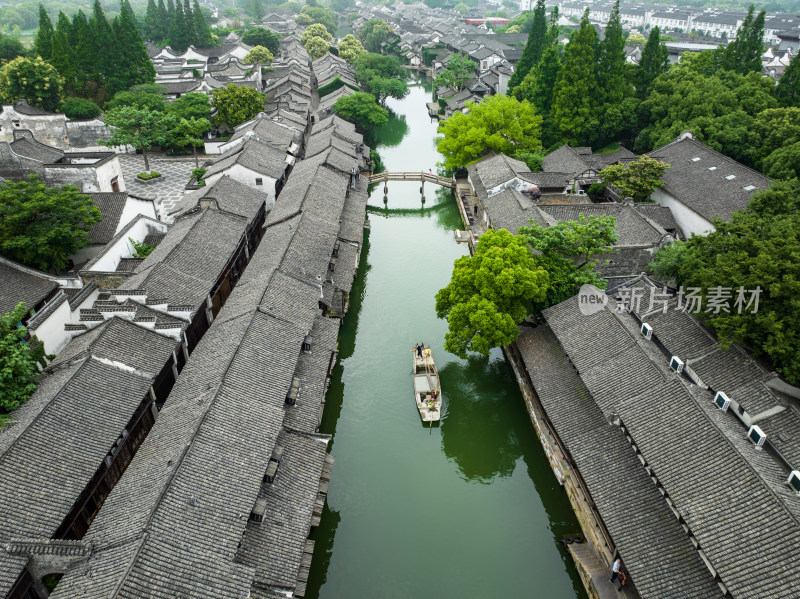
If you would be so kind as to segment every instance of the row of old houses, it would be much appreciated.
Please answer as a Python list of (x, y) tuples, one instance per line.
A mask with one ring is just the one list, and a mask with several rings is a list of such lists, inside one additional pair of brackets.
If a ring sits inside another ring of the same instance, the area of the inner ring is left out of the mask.
[[(0, 431), (2, 527), (0, 550), (0, 596), (11, 598), (113, 596), (270, 597), (303, 594), (313, 547), (308, 534), (319, 521), (333, 461), (326, 451), (328, 437), (317, 433), (330, 373), (336, 359), (339, 318), (345, 313), (360, 254), (367, 199), (363, 140), (351, 124), (334, 116), (311, 124), (310, 105), (289, 117), (284, 109), (245, 124), (234, 142), (208, 167), (206, 184), (186, 194), (164, 221), (138, 213), (77, 273), (75, 291), (68, 293), (60, 281), (8, 266), (27, 286), (28, 297), (4, 286), (2, 300), (52, 303), (57, 295), (72, 315), (60, 324), (67, 340), (45, 371), (37, 390)], [(143, 259), (132, 252), (131, 239), (146, 240), (156, 248)], [(60, 581), (51, 594), (44, 579)]]
[(504, 228), (514, 232), (532, 222), (546, 228), (562, 221), (598, 215), (614, 216), (618, 238), (610, 253), (598, 256), (597, 272), (607, 281), (606, 291), (595, 290), (591, 300), (582, 293), (544, 311), (541, 319), (522, 324), (518, 341), (507, 348), (534, 425), (556, 476), (565, 489), (583, 530), (587, 544), (569, 550), (580, 565), (588, 592), (601, 596), (610, 589), (608, 569), (592, 567), (621, 559), (631, 590), (642, 598), (715, 597), (792, 597), (799, 580), (794, 564), (800, 552), (800, 392), (738, 345), (722, 350), (716, 337), (695, 318), (698, 308), (687, 305), (684, 294), (644, 275), (654, 250), (675, 239), (713, 230), (713, 219), (729, 220), (733, 212), (745, 208), (753, 194), (770, 186), (770, 180), (703, 145), (688, 132), (648, 154), (671, 165), (650, 204), (621, 201), (591, 203), (578, 191), (595, 182), (603, 166), (633, 160), (636, 156), (623, 148), (612, 154), (593, 154), (590, 149), (565, 146), (545, 157), (542, 172), (532, 173), (525, 164), (503, 155), (490, 155), (467, 167), (470, 192), (459, 196), (463, 215), (474, 231)]

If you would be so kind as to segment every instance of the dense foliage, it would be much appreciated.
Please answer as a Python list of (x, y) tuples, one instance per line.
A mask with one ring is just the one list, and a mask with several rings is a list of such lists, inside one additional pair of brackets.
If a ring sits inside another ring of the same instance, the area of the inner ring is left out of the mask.
[(630, 197), (637, 202), (648, 202), (654, 189), (663, 185), (661, 179), (663, 175), (670, 166), (646, 155), (641, 155), (637, 160), (626, 163), (619, 163), (610, 165), (602, 169), (599, 174), (603, 178), (604, 182), (618, 189), (622, 197)]
[(274, 57), (271, 51), (265, 47), (261, 46), (254, 46), (248, 53), (242, 61), (245, 64), (264, 64), (271, 63)]
[(684, 242), (678, 242), (658, 252), (651, 269), (664, 280), (673, 279), (680, 285), (699, 288), (705, 299), (710, 289), (721, 287), (729, 293), (732, 300), (738, 299), (740, 287), (745, 293), (745, 303), (752, 299), (751, 291), (758, 287), (762, 289), (756, 312), (753, 305), (740, 311), (732, 306), (729, 312), (700, 311), (695, 315), (714, 329), (723, 348), (737, 342), (757, 354), (768, 357), (779, 372), (794, 384), (800, 383), (800, 336), (796, 335), (800, 314), (800, 234), (800, 182), (794, 179), (787, 182), (776, 182), (770, 189), (754, 195), (747, 209), (734, 213), (730, 222), (716, 221), (714, 231), (705, 236), (695, 236)]
[(242, 36), (242, 42), (251, 46), (263, 46), (270, 50), (274, 55), (280, 50), (280, 39), (275, 33), (268, 29), (256, 27), (247, 30)]
[(174, 51), (182, 53), (190, 46), (201, 48), (213, 46), (215, 42), (208, 22), (197, 0), (190, 4), (189, 0), (169, 0), (165, 6), (164, 0), (149, 0), (142, 24), (142, 36), (146, 39), (160, 45), (169, 45)]
[(150, 172), (149, 161), (147, 152), (152, 146), (166, 144), (170, 136), (170, 131), (175, 125), (177, 120), (174, 115), (135, 106), (120, 106), (107, 111), (104, 116), (106, 123), (114, 127), (112, 137), (107, 140), (99, 140), (100, 144), (108, 146), (122, 146), (129, 145), (142, 152), (146, 172)]
[(376, 97), (379, 103), (383, 104), (388, 96), (401, 99), (407, 95), (408, 91), (405, 72), (396, 57), (367, 52), (360, 53), (354, 63), (356, 70), (356, 78), (366, 89), (369, 93)]
[(339, 42), (338, 47), (339, 56), (348, 62), (353, 63), (356, 59), (364, 50), (362, 43), (356, 38), (352, 34), (348, 34)]
[(33, 174), (28, 179), (16, 182), (10, 180), (0, 184), (0, 255), (40, 270), (63, 269), (69, 265), (69, 257), (89, 243), (88, 232), (93, 225), (101, 220), (100, 212), (88, 196), (80, 194), (75, 186), (47, 187)]
[(28, 310), (24, 303), (19, 303), (10, 313), (0, 315), (0, 424), (4, 421), (6, 415), (28, 400), (35, 390), (40, 374), (38, 365), (46, 366), (47, 359), (52, 359), (53, 356), (45, 356), (44, 347), (35, 337), (29, 338), (27, 328), (20, 323), (27, 316)]
[(31, 59), (23, 57), (17, 57), (0, 68), (0, 98), (3, 102), (12, 103), (21, 99), (27, 100), (30, 105), (49, 111), (55, 111), (63, 101), (64, 87), (64, 79), (53, 66), (38, 57)]
[(438, 75), (434, 85), (454, 89), (459, 91), (463, 89), (476, 74), (475, 63), (467, 57), (459, 53), (454, 53), (451, 56), (446, 68)]
[(491, 151), (517, 157), (520, 152), (537, 153), (541, 151), (541, 118), (527, 101), (519, 101), (506, 95), (495, 95), (478, 104), (468, 103), (469, 113), (456, 112), (453, 116), (441, 122), (438, 129), (437, 146), (438, 150), (444, 157), (444, 166), (449, 169), (462, 167)]
[(100, 115), (102, 111), (98, 105), (88, 100), (82, 98), (72, 97), (64, 101), (60, 109), (68, 118), (77, 120), (94, 118)]
[(506, 345), (514, 341), (518, 335), (517, 325), (528, 315), (532, 304), (544, 301), (548, 285), (548, 276), (545, 270), (537, 265), (525, 240), (502, 229), (498, 231), (490, 230), (482, 235), (473, 256), (464, 256), (455, 261), (451, 282), (436, 294), (436, 312), (438, 317), (448, 319), (448, 331), (445, 336), (445, 349), (465, 359), (468, 351), (486, 354), (494, 347)]
[(231, 83), (224, 87), (213, 90), (211, 104), (218, 111), (213, 120), (216, 126), (226, 126), (231, 129), (253, 118), (262, 111), (267, 99), (265, 95), (252, 88)]
[(533, 12), (532, 23), (528, 38), (523, 54), (515, 68), (508, 85), (509, 93), (512, 93), (515, 88), (520, 85), (526, 76), (539, 62), (547, 43), (547, 28), (546, 9), (544, 0), (537, 0), (536, 8)]
[(356, 35), (362, 43), (365, 49), (369, 52), (379, 52), (382, 44), (395, 35), (389, 24), (380, 19), (373, 18), (366, 21)]
[(377, 104), (375, 97), (370, 94), (358, 92), (347, 96), (339, 97), (333, 107), (333, 111), (341, 117), (354, 123), (364, 132), (364, 128), (371, 128), (385, 124), (388, 120), (388, 110)]

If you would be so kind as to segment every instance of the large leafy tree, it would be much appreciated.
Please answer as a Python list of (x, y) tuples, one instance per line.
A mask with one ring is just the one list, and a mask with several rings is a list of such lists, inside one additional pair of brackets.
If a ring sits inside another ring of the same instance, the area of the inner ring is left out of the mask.
[(508, 88), (509, 93), (513, 92), (514, 88), (521, 84), (524, 79), (533, 68), (539, 63), (546, 45), (547, 24), (546, 9), (544, 0), (538, 0), (533, 15), (532, 26), (530, 30), (525, 48), (521, 57), (509, 81)]
[(2, 34), (0, 32), (0, 62), (5, 61), (9, 61), (17, 57), (25, 54), (25, 46), (18, 40)]
[(557, 82), (553, 94), (552, 117), (568, 143), (579, 144), (583, 139), (584, 129), (596, 115), (596, 91), (597, 33), (589, 21), (587, 8), (581, 21), (579, 29), (573, 34), (570, 42), (567, 46)]
[(107, 140), (100, 140), (100, 144), (108, 146), (122, 146), (129, 145), (142, 152), (146, 172), (150, 171), (149, 161), (147, 152), (153, 145), (165, 145), (169, 140), (169, 132), (175, 126), (177, 118), (173, 115), (134, 106), (121, 106), (107, 111), (104, 116), (105, 122), (114, 128), (111, 138)]
[(20, 324), (29, 312), (24, 303), (19, 303), (10, 313), (0, 315), (0, 423), (6, 419), (6, 415), (28, 400), (35, 390), (40, 376), (38, 365), (46, 366), (47, 359), (54, 357), (45, 355), (43, 346), (35, 337), (29, 338), (27, 328)]
[(202, 136), (211, 129), (211, 123), (205, 118), (180, 118), (174, 122), (168, 132), (168, 140), (170, 145), (181, 147), (191, 146), (195, 162), (196, 168), (199, 168), (199, 161), (196, 149), (204, 144)]
[(200, 92), (191, 92), (181, 96), (167, 106), (167, 111), (181, 118), (189, 119), (193, 118), (210, 120), (211, 105), (207, 95)]
[(280, 50), (280, 38), (273, 32), (265, 28), (255, 27), (256, 28), (248, 29), (242, 36), (242, 42), (251, 46), (263, 46), (269, 49), (274, 55)]
[(320, 6), (311, 6), (306, 4), (301, 11), (296, 17), (296, 24), (306, 26), (318, 23), (324, 25), (331, 35), (335, 34), (337, 29), (337, 22), (330, 10)]
[(648, 202), (654, 189), (663, 185), (661, 179), (663, 175), (670, 166), (646, 155), (641, 155), (637, 160), (622, 164), (612, 164), (602, 169), (599, 173), (606, 183), (618, 189), (624, 197), (631, 197), (637, 202)]
[(684, 130), (691, 130), (699, 139), (718, 151), (746, 164), (753, 164), (759, 141), (753, 127), (755, 116), (766, 109), (775, 107), (777, 103), (772, 94), (774, 84), (771, 79), (762, 77), (759, 73), (751, 73), (745, 76), (729, 71), (718, 71), (715, 75), (706, 73), (704, 56), (685, 53), (680, 64), (673, 65), (669, 72), (658, 77), (647, 100), (641, 104), (641, 115), (646, 126), (637, 141), (637, 149), (645, 151), (672, 141)]
[(527, 101), (519, 101), (506, 95), (495, 95), (477, 104), (468, 103), (469, 113), (465, 114), (459, 112), (440, 123), (438, 130), (437, 145), (438, 150), (444, 157), (444, 167), (449, 168), (459, 168), (479, 158), (489, 151), (514, 156), (521, 152), (539, 152), (541, 148), (541, 118)]
[(321, 38), (315, 36), (307, 39), (304, 45), (305, 48), (312, 60), (320, 58), (329, 52), (329, 46), (327, 42)]
[(168, 108), (163, 96), (159, 93), (153, 93), (149, 91), (122, 91), (115, 94), (114, 97), (105, 104), (106, 111), (124, 106), (134, 106), (140, 108), (146, 108), (152, 111), (164, 112)]
[(317, 37), (322, 39), (326, 44), (332, 41), (332, 36), (324, 26), (320, 24), (313, 24), (308, 26), (301, 36), (301, 44), (305, 45), (311, 37)]
[(775, 97), (782, 106), (787, 106), (800, 107), (800, 60), (796, 55), (790, 62), (789, 66), (785, 70), (775, 89)]
[(333, 111), (338, 115), (362, 128), (367, 127), (375, 127), (385, 124), (388, 120), (388, 110), (378, 105), (373, 95), (365, 93), (355, 93), (350, 95), (341, 97), (337, 100), (333, 107)]
[(262, 64), (271, 63), (274, 57), (270, 50), (262, 46), (254, 46), (248, 53), (242, 61), (246, 64)]
[(338, 45), (338, 50), (339, 56), (348, 62), (353, 63), (360, 54), (364, 52), (363, 44), (351, 34), (349, 34), (342, 38)]
[(465, 56), (459, 53), (452, 54), (447, 66), (436, 78), (435, 85), (450, 88), (461, 91), (475, 76), (475, 63)]
[(492, 348), (512, 343), (518, 336), (518, 325), (529, 313), (533, 304), (544, 301), (548, 286), (548, 273), (537, 265), (525, 240), (502, 229), (498, 231), (491, 230), (482, 235), (473, 256), (465, 256), (455, 261), (450, 283), (436, 294), (436, 312), (438, 317), (448, 319), (448, 331), (445, 337), (445, 349), (463, 358), (471, 351), (487, 355)]
[(88, 196), (80, 194), (75, 186), (67, 186), (48, 188), (34, 174), (26, 180), (15, 182), (8, 181), (0, 185), (0, 253), (9, 258), (43, 271), (67, 268), (69, 257), (89, 243), (88, 232), (92, 225), (101, 220), (100, 212)]
[(531, 219), (529, 227), (521, 227), (518, 232), (532, 248), (536, 250), (535, 262), (548, 272), (549, 283), (545, 299), (533, 306), (533, 311), (538, 311), (561, 302), (575, 295), (583, 284), (590, 284), (602, 289), (606, 287), (606, 282), (595, 269), (599, 255), (610, 253), (618, 238), (616, 231), (616, 218), (607, 215), (586, 217), (581, 214), (578, 221), (560, 221), (555, 226), (543, 227)]
[(388, 40), (394, 33), (390, 26), (384, 21), (380, 19), (374, 18), (366, 21), (358, 32), (358, 36), (364, 45), (365, 49), (369, 52), (379, 52), (382, 43)]
[(643, 100), (648, 97), (651, 89), (656, 78), (669, 70), (669, 56), (668, 51), (661, 39), (659, 27), (652, 27), (635, 72), (634, 80), (638, 96)]
[(0, 70), (0, 97), (5, 102), (12, 103), (17, 100), (24, 99), (33, 106), (49, 111), (56, 111), (63, 99), (64, 89), (64, 79), (54, 67), (37, 56), (33, 59), (18, 57), (4, 65)]
[(393, 97), (401, 99), (407, 95), (408, 87), (405, 80), (406, 74), (396, 57), (368, 52), (362, 52), (356, 59), (354, 64), (356, 68), (356, 79), (363, 84), (367, 91), (376, 97), (380, 103), (384, 103), (387, 97)]
[(231, 83), (224, 87), (213, 90), (212, 95), (212, 106), (217, 109), (217, 113), (214, 117), (213, 121), (216, 126), (226, 126), (231, 129), (253, 118), (264, 109), (266, 98), (263, 94), (249, 87)]
[[(800, 181), (775, 182), (770, 189), (754, 195), (747, 209), (734, 213), (730, 221), (715, 220), (715, 230), (705, 236), (694, 236), (667, 249), (657, 252), (653, 270), (664, 279), (674, 279), (685, 287), (698, 287), (707, 295), (708, 290), (721, 287), (729, 292), (731, 299), (730, 312), (703, 311), (695, 314), (714, 329), (722, 346), (738, 343), (770, 359), (778, 371), (794, 384), (800, 384), (800, 304), (797, 299), (800, 295), (800, 214)], [(757, 286), (762, 288), (756, 312), (754, 303), (745, 308)], [(741, 287), (744, 292), (741, 314), (735, 304)]]
[(36, 54), (45, 60), (49, 60), (52, 56), (53, 52), (53, 41), (54, 29), (51, 21), (43, 5), (39, 3), (39, 26), (34, 44)]
[(755, 155), (755, 165), (765, 174), (770, 177), (780, 179), (786, 179), (800, 176), (800, 133), (800, 108), (795, 107), (777, 108), (764, 110), (755, 117), (754, 128), (759, 140)]

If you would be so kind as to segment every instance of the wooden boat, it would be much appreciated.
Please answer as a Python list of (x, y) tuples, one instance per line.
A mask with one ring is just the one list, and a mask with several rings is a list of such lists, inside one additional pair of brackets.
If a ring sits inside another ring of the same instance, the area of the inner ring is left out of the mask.
[(442, 398), (439, 377), (431, 350), (422, 345), (422, 356), (420, 357), (416, 347), (412, 350), (413, 370), (413, 381), (415, 401), (423, 422), (437, 422), (441, 419)]

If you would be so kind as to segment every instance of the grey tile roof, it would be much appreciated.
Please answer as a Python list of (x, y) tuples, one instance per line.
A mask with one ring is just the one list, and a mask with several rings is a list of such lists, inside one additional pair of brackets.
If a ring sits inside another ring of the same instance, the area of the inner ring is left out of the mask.
[(676, 222), (672, 213), (668, 207), (662, 206), (655, 203), (637, 203), (634, 207), (642, 215), (651, 220), (667, 231), (676, 231), (681, 234), (683, 234)]
[[(2, 526), (0, 540), (6, 541), (12, 538), (49, 538), (72, 508), (77, 497), (87, 485), (128, 422), (132, 414), (148, 393), (152, 381), (139, 374), (106, 364), (92, 358), (71, 370), (71, 375), (6, 449), (0, 458), (0, 472), (4, 483), (0, 487), (0, 501), (4, 507), (0, 515)], [(46, 386), (42, 392), (49, 395), (54, 390)], [(38, 391), (31, 400), (38, 407)]]
[(527, 165), (523, 162), (509, 157), (503, 154), (492, 155), (482, 159), (477, 163), (476, 171), (484, 186), (488, 191), (497, 186), (512, 180), (520, 173), (525, 172), (529, 172)]
[[(517, 343), (537, 394), (550, 420), (575, 463), (640, 595), (645, 598), (688, 597), (721, 597), (721, 592), (655, 486), (642, 468), (620, 430), (608, 423), (564, 353), (555, 336), (546, 324), (535, 329), (523, 328)], [(692, 580), (692, 585), (684, 585), (684, 580)]]
[[(800, 503), (784, 484), (786, 473), (768, 451), (756, 451), (745, 437), (745, 431), (731, 412), (721, 412), (712, 403), (713, 392), (687, 383), (668, 369), (668, 360), (655, 346), (638, 335), (638, 324), (626, 312), (613, 314), (608, 307), (589, 317), (580, 314), (576, 297), (544, 311), (545, 317), (604, 415), (620, 417), (635, 443), (733, 597), (791, 596), (789, 589), (800, 583), (800, 572), (790, 566), (800, 557)], [(695, 361), (707, 377), (713, 371), (725, 385), (743, 384), (764, 373), (738, 358), (736, 353), (712, 354), (708, 372), (701, 367), (706, 356)], [(795, 411), (783, 411), (791, 430), (800, 428)], [(670, 353), (684, 356), (682, 348), (669, 348)], [(762, 426), (769, 436), (768, 418)], [(771, 572), (763, 577), (753, 574)]]
[(565, 144), (556, 150), (545, 156), (542, 165), (542, 170), (546, 172), (553, 172), (578, 174), (584, 172), (589, 166), (586, 161), (582, 158), (569, 146)]
[(253, 131), (256, 137), (259, 141), (273, 145), (281, 149), (286, 150), (291, 146), (293, 142), (301, 142), (301, 132), (294, 128), (264, 117), (256, 117), (256, 118), (238, 128), (231, 137), (231, 141), (238, 139), (245, 135), (248, 131)]
[(0, 257), (0, 280), (4, 284), (0, 286), (0, 314), (5, 314), (9, 312), (20, 302), (24, 302), (28, 309), (32, 309), (36, 306), (50, 297), (58, 287), (57, 283), (42, 275), (38, 277), (35, 270), (24, 267), (4, 258)]
[[(647, 155), (671, 165), (662, 178), (665, 191), (709, 221), (714, 218), (729, 220), (733, 212), (746, 208), (753, 194), (770, 186), (770, 179), (759, 173), (713, 150), (696, 139), (691, 138), (679, 139), (652, 151)], [(746, 189), (750, 185), (754, 189)]]
[(518, 227), (528, 226), (531, 219), (546, 227), (557, 222), (546, 213), (529, 197), (513, 189), (508, 188), (484, 200), (483, 205), (493, 228), (498, 229), (503, 228), (517, 235)]
[(207, 178), (217, 173), (225, 171), (235, 164), (239, 165), (274, 179), (280, 179), (285, 173), (287, 167), (286, 158), (286, 152), (266, 143), (262, 143), (255, 139), (251, 138), (220, 156), (208, 169), (204, 176)]
[(542, 205), (541, 209), (557, 221), (572, 220), (578, 220), (582, 214), (585, 217), (609, 215), (615, 217), (618, 240), (615, 245), (619, 247), (638, 246), (653, 246), (659, 243), (666, 232), (660, 229), (645, 218), (631, 206), (619, 204), (564, 204), (562, 205)]
[(106, 244), (114, 237), (128, 197), (127, 192), (93, 192), (88, 194), (101, 213), (102, 220), (91, 227), (88, 234), (92, 243), (101, 244)]
[(179, 214), (188, 212), (201, 204), (201, 200), (214, 200), (216, 209), (243, 217), (252, 221), (265, 204), (267, 197), (265, 193), (253, 187), (244, 184), (225, 174), (211, 185), (207, 185), (200, 189), (186, 194), (182, 197), (170, 214)]
[(39, 108), (31, 106), (26, 100), (22, 99), (14, 102), (13, 107), (16, 112), (29, 116), (54, 116), (55, 114)]
[(208, 293), (236, 250), (243, 236), (248, 223), (241, 217), (211, 209), (205, 210), (179, 218), (166, 237), (137, 269), (133, 276), (125, 282), (126, 289), (144, 290), (153, 296), (174, 304), (189, 305), (196, 309), (204, 302)]
[(63, 158), (65, 154), (63, 151), (39, 143), (31, 138), (24, 137), (15, 140), (10, 145), (11, 149), (17, 154), (45, 164), (52, 164)]

